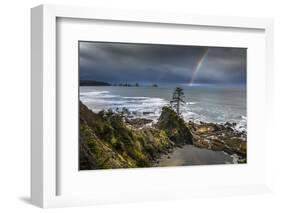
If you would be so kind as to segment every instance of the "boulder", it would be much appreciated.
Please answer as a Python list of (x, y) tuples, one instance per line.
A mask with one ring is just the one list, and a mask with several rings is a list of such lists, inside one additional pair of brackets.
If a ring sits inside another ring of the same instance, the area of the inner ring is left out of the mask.
[(201, 139), (194, 140), (194, 146), (198, 147), (199, 148), (204, 148), (208, 149), (209, 147), (209, 141), (207, 139), (203, 139), (199, 138)]
[(147, 124), (152, 123), (153, 120), (144, 118), (134, 118), (132, 119), (126, 119), (126, 123), (127, 123), (136, 128), (140, 128), (145, 126)]
[(193, 144), (193, 140), (192, 135), (189, 129), (184, 121), (172, 108), (166, 106), (162, 108), (162, 112), (156, 125), (156, 127), (164, 131), (167, 135), (169, 139), (175, 143), (175, 145), (179, 145), (180, 146), (184, 144)]

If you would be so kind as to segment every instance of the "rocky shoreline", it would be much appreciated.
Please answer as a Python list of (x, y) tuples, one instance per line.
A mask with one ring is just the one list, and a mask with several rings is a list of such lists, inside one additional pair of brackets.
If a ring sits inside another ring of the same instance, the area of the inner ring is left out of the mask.
[(197, 147), (202, 148), (209, 149), (215, 151), (223, 151), (230, 155), (236, 155), (237, 161), (236, 163), (246, 163), (247, 155), (247, 137), (245, 132), (239, 132), (235, 130), (235, 123), (216, 124), (212, 123), (208, 123), (200, 122), (200, 125), (193, 122), (189, 122), (188, 125), (192, 133), (194, 141), (193, 145)]
[(165, 155), (169, 156), (176, 147), (183, 147), (188, 144), (203, 149), (207, 149), (215, 151), (223, 151), (231, 155), (237, 155), (237, 163), (246, 163), (247, 144), (245, 132), (239, 132), (234, 129), (234, 124), (227, 123), (223, 124), (206, 123), (200, 122), (199, 124), (189, 121), (187, 124), (174, 110), (167, 106), (162, 108), (162, 112), (157, 122), (153, 124), (152, 120), (143, 118), (129, 118), (123, 115), (109, 111), (108, 112), (102, 111), (96, 114), (90, 110), (80, 101), (80, 134), (79, 157), (79, 166), (80, 170), (104, 169), (151, 167), (157, 165), (158, 160), (161, 156)]

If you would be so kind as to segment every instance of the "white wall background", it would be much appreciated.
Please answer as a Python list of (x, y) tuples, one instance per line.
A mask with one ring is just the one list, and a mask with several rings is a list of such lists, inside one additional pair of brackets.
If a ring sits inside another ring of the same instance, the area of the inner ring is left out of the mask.
[(199, 199), (179, 201), (114, 205), (48, 210), (54, 212), (75, 212), (79, 211), (88, 212), (181, 212), (247, 212), (281, 212), (281, 168), (280, 164), (281, 140), (279, 129), (281, 121), (281, 63), (279, 59), (281, 55), (281, 3), (277, 0), (227, 0), (192, 0), (171, 0), (167, 1), (161, 0), (141, 0), (137, 1), (123, 0), (113, 1), (83, 0), (78, 1), (70, 0), (43, 1), (35, 0), (10, 0), (1, 2), (0, 13), (1, 30), (0, 35), (0, 66), (0, 92), (1, 96), (0, 111), (0, 132), (1, 136), (0, 147), (0, 212), (36, 212), (41, 210), (29, 204), (30, 154), (30, 43), (30, 8), (43, 3), (68, 4), (74, 5), (107, 7), (129, 9), (133, 9), (174, 12), (182, 12), (194, 14), (207, 14), (256, 17), (267, 17), (275, 19), (275, 99), (275, 120), (272, 126), (276, 131), (273, 153), (274, 162), (272, 166), (275, 170), (275, 181), (274, 194), (268, 195)]

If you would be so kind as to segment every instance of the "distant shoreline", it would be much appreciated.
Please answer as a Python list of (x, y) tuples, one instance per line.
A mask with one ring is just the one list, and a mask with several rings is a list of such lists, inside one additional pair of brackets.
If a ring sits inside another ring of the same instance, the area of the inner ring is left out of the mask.
[[(107, 82), (91, 80), (80, 80), (80, 81), (79, 85), (82, 86), (105, 86), (122, 87), (140, 87), (145, 85), (140, 85), (138, 82), (134, 83), (114, 83), (112, 84)], [(150, 84), (152, 85), (146, 85), (144, 86), (154, 87), (158, 87), (158, 84), (154, 83)]]
[(110, 86), (112, 85), (106, 82), (103, 82), (91, 80), (80, 80), (80, 86)]
[(162, 88), (179, 86), (183, 88), (193, 88), (200, 87), (217, 88), (236, 89), (245, 89), (246, 91), (246, 87), (245, 86), (237, 85), (223, 85), (217, 84), (219, 85), (203, 84), (193, 84), (192, 86), (188, 84), (166, 84), (146, 83), (137, 83), (139, 82), (133, 83), (135, 82), (129, 83), (110, 83), (101, 81), (89, 80), (80, 80), (79, 85), (80, 86), (96, 86), (101, 87), (105, 86), (116, 87), (147, 87)]

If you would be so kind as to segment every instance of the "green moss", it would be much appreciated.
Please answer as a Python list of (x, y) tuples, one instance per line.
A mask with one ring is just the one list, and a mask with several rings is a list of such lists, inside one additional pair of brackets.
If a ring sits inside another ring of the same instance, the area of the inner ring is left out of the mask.
[(110, 142), (113, 146), (117, 144), (118, 142), (118, 141), (115, 136), (113, 136), (110, 138)]
[[(137, 129), (127, 126), (120, 115), (109, 112), (105, 112), (95, 113), (90, 110), (80, 102), (80, 143), (84, 143), (90, 150), (90, 156), (93, 156), (92, 161), (94, 161), (97, 169), (117, 168), (147, 167), (152, 165), (154, 159), (158, 158), (160, 153), (171, 147), (171, 140), (180, 141), (184, 143), (190, 140), (189, 130), (186, 126), (183, 121), (174, 111), (169, 109), (168, 111), (163, 108), (162, 116), (162, 122), (158, 125), (162, 128), (146, 127), (142, 129)], [(167, 117), (167, 123), (164, 117)]]
[(185, 123), (183, 119), (179, 116), (177, 114), (172, 108), (168, 107), (162, 107), (162, 112), (158, 121), (157, 126), (160, 130), (164, 130), (170, 140), (177, 144), (193, 144), (192, 136), (190, 131), (188, 127)]

